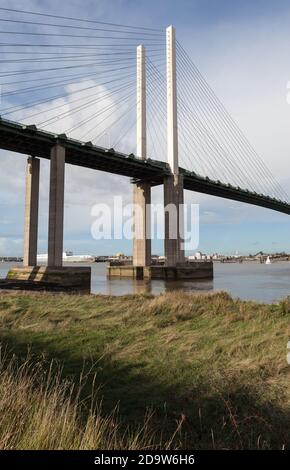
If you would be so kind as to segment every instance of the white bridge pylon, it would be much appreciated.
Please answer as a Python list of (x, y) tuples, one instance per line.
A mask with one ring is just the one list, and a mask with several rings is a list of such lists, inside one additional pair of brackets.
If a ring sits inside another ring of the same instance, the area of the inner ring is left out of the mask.
[[(175, 29), (172, 25), (166, 29), (166, 59), (167, 81), (167, 160), (172, 174), (164, 178), (164, 247), (165, 265), (174, 266), (184, 261), (183, 236), (183, 205), (184, 201), (183, 192), (183, 178), (179, 175), (178, 146), (177, 101), (176, 56), (176, 46)], [(151, 215), (150, 211), (151, 195), (150, 183), (145, 181), (134, 184), (133, 191), (134, 219), (133, 266), (147, 266), (151, 264)], [(137, 155), (143, 159), (147, 158), (146, 111), (146, 53), (144, 45), (138, 45), (137, 50)]]

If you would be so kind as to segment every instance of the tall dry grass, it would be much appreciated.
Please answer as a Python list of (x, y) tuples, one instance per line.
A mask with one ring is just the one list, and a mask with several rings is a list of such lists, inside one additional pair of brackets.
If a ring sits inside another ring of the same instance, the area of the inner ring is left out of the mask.
[[(0, 449), (163, 449), (167, 448), (226, 449), (290, 449), (290, 412), (289, 367), (286, 362), (286, 345), (289, 329), (290, 301), (286, 299), (278, 304), (267, 305), (240, 301), (223, 292), (209, 295), (193, 295), (177, 292), (172, 292), (157, 296), (141, 295), (123, 297), (4, 293), (0, 295), (0, 342), (22, 359), (11, 358), (11, 353), (0, 356)], [(24, 360), (28, 346), (32, 356)], [(154, 409), (154, 413), (146, 413), (147, 408)], [(98, 405), (98, 398), (103, 400), (103, 406)], [(57, 368), (55, 358), (63, 369)], [(96, 390), (96, 381), (102, 389)], [(117, 403), (120, 411), (115, 409)]]
[(101, 408), (95, 405), (84, 409), (84, 405), (80, 398), (82, 383), (77, 386), (72, 382), (62, 379), (60, 367), (56, 372), (55, 364), (51, 362), (47, 372), (47, 364), (44, 369), (42, 362), (34, 363), (28, 357), (26, 361), (19, 363), (16, 357), (8, 358), (3, 352), (0, 357), (0, 450), (19, 449), (45, 450), (54, 449), (66, 449), (83, 450), (96, 449), (122, 450), (172, 448), (174, 436), (166, 442), (162, 442), (162, 437), (158, 436), (151, 426), (151, 413), (145, 416), (143, 424), (134, 432), (128, 427), (124, 429), (118, 419), (117, 409), (113, 411), (111, 415), (103, 416)]

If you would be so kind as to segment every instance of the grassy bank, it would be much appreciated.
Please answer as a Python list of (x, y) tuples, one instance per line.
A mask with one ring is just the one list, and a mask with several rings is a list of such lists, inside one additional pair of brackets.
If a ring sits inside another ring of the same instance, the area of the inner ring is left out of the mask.
[[(287, 300), (276, 305), (266, 305), (232, 300), (226, 293), (204, 296), (195, 296), (182, 293), (171, 293), (156, 297), (143, 295), (119, 297), (40, 294), (1, 293), (0, 298), (0, 340), (2, 348), (0, 388), (0, 448), (132, 448), (161, 447), (180, 448), (191, 447), (205, 449), (290, 448), (290, 402), (289, 369), (286, 362), (286, 344), (289, 332), (290, 304)], [(57, 423), (51, 433), (48, 423)]]

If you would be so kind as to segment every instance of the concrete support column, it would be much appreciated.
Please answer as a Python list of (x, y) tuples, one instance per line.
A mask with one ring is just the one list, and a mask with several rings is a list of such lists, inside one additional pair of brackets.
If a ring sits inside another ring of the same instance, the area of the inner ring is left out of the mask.
[(165, 266), (175, 266), (179, 263), (183, 263), (185, 261), (183, 244), (184, 232), (184, 207), (183, 209), (184, 200), (183, 179), (182, 175), (174, 175), (164, 178), (164, 207), (165, 211), (164, 226), (164, 246)]
[[(135, 207), (134, 212), (134, 229), (133, 252), (133, 266), (149, 266), (151, 263), (151, 213), (150, 209), (151, 199), (151, 188), (150, 183), (144, 182), (134, 183), (133, 192), (133, 202)], [(146, 62), (145, 49), (143, 45), (139, 45), (137, 48), (137, 133), (137, 156), (146, 160), (147, 152), (146, 119)]]
[(133, 266), (151, 266), (151, 213), (150, 209), (151, 199), (151, 190), (150, 183), (145, 182), (134, 184), (133, 193), (134, 215), (134, 230), (133, 253)]
[(65, 148), (58, 144), (51, 149), (50, 172), (50, 182), (49, 205), (49, 216), (48, 239), (48, 267), (62, 267), (63, 243), (63, 232), (64, 210), (64, 187), (65, 165)]
[(167, 151), (168, 155), (167, 156), (170, 167), (173, 174), (178, 174), (179, 170), (178, 157), (178, 135), (177, 112), (177, 90), (176, 67), (176, 46), (175, 29), (173, 26), (169, 26), (166, 30), (166, 62), (167, 84)]
[(136, 134), (137, 142), (137, 156), (143, 159), (146, 159), (147, 153), (147, 147), (146, 124), (146, 55), (145, 48), (142, 44), (137, 47), (137, 58), (136, 56), (137, 64), (137, 97), (136, 95), (137, 103), (137, 114), (136, 118), (137, 136)]
[(26, 182), (25, 210), (24, 231), (24, 247), (23, 266), (36, 266), (37, 262), (37, 248), (38, 226), (39, 189), (39, 180), (40, 160), (30, 156), (27, 161)]
[(184, 229), (184, 217), (183, 208), (184, 200), (183, 177), (179, 173), (178, 150), (178, 133), (177, 110), (177, 90), (176, 67), (176, 47), (175, 28), (170, 25), (166, 30), (167, 93), (167, 145), (168, 161), (172, 175), (164, 178), (164, 199), (165, 217), (164, 240), (164, 248), (165, 264), (168, 266), (176, 266), (176, 264), (184, 262), (184, 251), (183, 247)]

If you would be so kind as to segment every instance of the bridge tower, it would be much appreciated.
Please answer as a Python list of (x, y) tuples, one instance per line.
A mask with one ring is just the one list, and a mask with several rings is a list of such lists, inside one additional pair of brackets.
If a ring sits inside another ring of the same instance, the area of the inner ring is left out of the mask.
[(184, 202), (183, 177), (179, 173), (178, 150), (178, 133), (177, 110), (177, 90), (176, 67), (176, 47), (175, 28), (170, 25), (166, 30), (166, 51), (167, 95), (167, 147), (168, 161), (172, 175), (164, 177), (164, 207), (165, 211), (164, 246), (165, 264), (168, 266), (175, 266), (179, 263), (183, 263), (185, 259), (184, 254), (183, 242), (184, 224), (183, 206)]
[[(151, 262), (151, 215), (150, 211), (151, 195), (151, 187), (150, 182), (142, 181), (134, 184), (133, 191), (134, 217), (133, 261), (133, 266), (150, 266)], [(144, 45), (137, 46), (137, 136), (137, 156), (143, 159), (147, 159), (146, 113), (146, 54)]]

